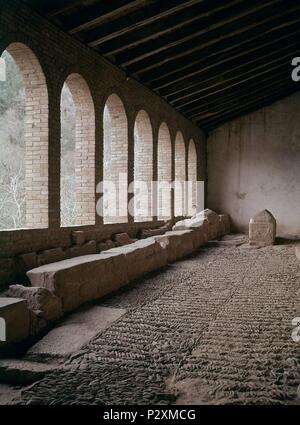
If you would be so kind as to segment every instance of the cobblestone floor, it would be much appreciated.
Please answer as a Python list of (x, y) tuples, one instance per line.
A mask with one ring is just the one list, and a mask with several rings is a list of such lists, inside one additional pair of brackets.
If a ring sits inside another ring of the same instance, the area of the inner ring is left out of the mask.
[(292, 319), (299, 314), (300, 296), (300, 266), (296, 259), (292, 245), (282, 245), (258, 250), (225, 247), (207, 248), (191, 258), (177, 263), (163, 271), (129, 287), (103, 301), (101, 305), (126, 308), (128, 312), (99, 335), (82, 350), (66, 362), (64, 370), (53, 373), (23, 392), (22, 397), (18, 402), (24, 404), (167, 404), (174, 403), (225, 404), (271, 404), (288, 403), (296, 397), (299, 382), (300, 344), (292, 341)]

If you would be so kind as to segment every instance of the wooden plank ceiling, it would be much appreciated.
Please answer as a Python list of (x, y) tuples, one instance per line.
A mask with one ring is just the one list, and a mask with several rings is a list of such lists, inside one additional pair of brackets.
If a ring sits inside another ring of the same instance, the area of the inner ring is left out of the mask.
[(260, 108), (299, 90), (299, 85), (291, 80), (291, 59), (300, 55), (300, 0), (72, 0), (23, 0), (29, 5), (67, 32), (95, 50), (122, 69), (130, 76), (146, 85), (200, 127), (208, 131), (236, 117)]

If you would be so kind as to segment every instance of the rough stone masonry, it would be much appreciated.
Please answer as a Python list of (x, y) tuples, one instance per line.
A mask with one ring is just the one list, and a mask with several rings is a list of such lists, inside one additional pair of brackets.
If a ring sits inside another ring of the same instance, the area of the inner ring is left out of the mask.
[[(139, 240), (133, 240), (123, 233), (115, 236), (115, 240), (118, 246), (109, 249), (97, 254), (85, 250), (74, 257), (55, 261), (57, 257), (51, 254), (49, 259), (53, 258), (54, 262), (36, 267), (27, 272), (32, 287), (12, 284), (1, 299), (4, 303), (0, 308), (0, 314), (7, 322), (7, 340), (0, 342), (0, 354), (2, 349), (8, 350), (9, 346), (24, 341), (28, 337), (38, 334), (44, 328), (56, 321), (65, 313), (71, 312), (84, 303), (95, 301), (129, 283), (142, 277), (148, 273), (160, 269), (177, 260), (190, 255), (206, 243), (208, 239), (220, 237), (224, 232), (223, 223), (225, 215), (220, 216), (211, 210), (206, 210), (201, 213), (201, 220), (197, 219), (197, 215), (184, 221), (187, 227), (182, 230), (176, 230), (168, 231), (164, 228), (165, 234), (154, 236)], [(86, 245), (81, 233), (73, 232), (74, 238), (81, 244), (74, 245), (79, 249), (92, 244), (96, 250), (96, 241), (89, 241)], [(36, 256), (30, 256), (30, 264), (37, 262)], [(14, 313), (14, 321), (8, 319)], [(6, 306), (9, 301), (9, 310)], [(226, 222), (230, 223), (228, 216)], [(21, 335), (18, 328), (22, 329)]]
[(28, 389), (23, 390), (21, 397), (14, 402), (21, 404), (149, 404), (283, 404), (296, 403), (299, 383), (299, 345), (292, 340), (292, 319), (299, 315), (300, 297), (300, 264), (296, 258), (293, 244), (245, 249), (237, 247), (226, 247), (206, 248), (190, 259), (175, 263), (172, 267), (127, 288), (101, 302), (103, 306), (126, 309), (126, 313), (118, 320), (65, 362), (62, 370), (54, 371)]

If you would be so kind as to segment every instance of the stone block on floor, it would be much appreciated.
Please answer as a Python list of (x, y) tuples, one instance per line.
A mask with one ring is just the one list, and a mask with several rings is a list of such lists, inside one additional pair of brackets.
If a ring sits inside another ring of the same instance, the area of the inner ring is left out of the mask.
[(261, 247), (265, 247), (274, 244), (276, 236), (276, 221), (272, 214), (268, 210), (264, 210), (252, 217), (249, 223), (249, 245), (255, 245)]
[(221, 229), (223, 225), (225, 230), (225, 218), (226, 217), (222, 218), (222, 226), (220, 221), (219, 215), (211, 210), (207, 209), (195, 214), (194, 216), (189, 219), (180, 220), (173, 226), (173, 230), (186, 230), (202, 228), (207, 234), (207, 240), (211, 240), (218, 239), (221, 234)]
[(135, 243), (121, 247), (116, 247), (106, 252), (109, 253), (115, 253), (124, 255), (126, 260), (127, 272), (128, 279), (129, 281), (137, 279), (154, 270), (164, 267), (167, 263), (168, 254), (166, 249), (157, 241), (153, 238), (149, 238), (133, 242)]
[(215, 212), (209, 209), (206, 209), (193, 216), (198, 219), (204, 218), (202, 219), (207, 219), (208, 223), (208, 236), (209, 240), (214, 240), (219, 238), (221, 233), (220, 228), (220, 222), (219, 215)]
[(70, 259), (47, 265), (31, 270), (27, 274), (33, 286), (37, 286), (44, 287), (51, 291), (62, 300), (62, 307), (63, 311), (72, 311), (80, 305), (88, 301), (98, 299), (107, 294), (117, 289), (128, 282), (127, 271), (127, 266), (124, 255), (120, 253), (114, 253), (110, 252), (93, 255), (88, 255)]
[(165, 236), (169, 239), (168, 251), (167, 249), (168, 255), (168, 262), (172, 262), (184, 257), (194, 252), (195, 248), (195, 237), (193, 230), (188, 230), (174, 231), (165, 232)]

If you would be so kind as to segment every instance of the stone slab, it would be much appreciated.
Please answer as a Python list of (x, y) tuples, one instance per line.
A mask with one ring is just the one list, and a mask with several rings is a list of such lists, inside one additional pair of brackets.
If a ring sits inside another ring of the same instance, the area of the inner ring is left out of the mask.
[(30, 348), (27, 354), (26, 358), (45, 358), (66, 357), (78, 351), (91, 340), (102, 331), (108, 327), (126, 313), (126, 309), (121, 309), (98, 306), (83, 308), (79, 311), (70, 315), (70, 316), (61, 322), (61, 324), (44, 336), (40, 341)]
[(164, 246), (153, 238), (142, 239), (129, 245), (114, 248), (105, 252), (108, 254), (113, 253), (125, 256), (128, 281), (131, 281), (137, 279), (154, 270), (156, 270), (167, 265), (168, 259), (168, 253)]
[(172, 230), (192, 230), (200, 228), (207, 228), (207, 232), (208, 230), (208, 224), (209, 224), (207, 219), (203, 217), (199, 218), (195, 216), (191, 218), (178, 221), (173, 227)]
[(227, 221), (225, 222), (225, 218), (220, 219), (220, 216), (212, 210), (206, 209), (196, 214), (189, 219), (180, 220), (173, 226), (173, 230), (189, 230), (193, 229), (193, 230), (201, 228), (203, 232), (207, 234), (206, 240), (214, 240), (220, 237), (221, 233), (225, 231), (225, 224), (228, 225)]
[(32, 285), (37, 286), (44, 287), (51, 291), (62, 300), (62, 307), (63, 311), (72, 311), (80, 305), (86, 302), (98, 299), (107, 294), (118, 289), (128, 282), (127, 269), (127, 264), (125, 257), (122, 253), (109, 251), (110, 252), (98, 254), (82, 256), (42, 266), (32, 270), (27, 273)]
[(269, 246), (274, 244), (276, 236), (276, 221), (272, 214), (268, 210), (264, 210), (252, 217), (249, 223), (249, 245), (256, 245), (260, 247), (264, 247)]
[(221, 233), (220, 224), (220, 220), (219, 215), (215, 212), (209, 209), (206, 209), (194, 215), (199, 219), (202, 218), (207, 220), (209, 225), (208, 236), (209, 240), (214, 240), (219, 238)]
[(192, 230), (180, 230), (176, 231), (175, 230), (171, 231), (165, 232), (165, 236), (169, 238), (168, 253), (168, 262), (172, 262), (184, 257), (194, 252), (195, 248), (195, 243), (196, 233)]

